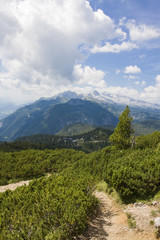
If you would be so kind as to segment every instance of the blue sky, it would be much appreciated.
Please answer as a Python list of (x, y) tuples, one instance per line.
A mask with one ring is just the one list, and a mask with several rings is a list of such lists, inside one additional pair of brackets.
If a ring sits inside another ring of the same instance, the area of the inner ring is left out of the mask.
[(60, 92), (71, 90), (78, 92), (91, 92), (95, 89), (102, 93), (106, 94), (126, 96), (153, 103), (160, 103), (160, 0), (154, 0), (74, 0), (0, 0), (0, 91), (0, 102), (12, 101), (18, 104), (30, 102), (41, 97), (50, 97)]
[[(117, 85), (119, 80), (121, 86), (132, 86), (138, 90), (143, 91), (142, 87), (147, 86), (154, 85), (155, 81), (155, 77), (159, 74), (160, 70), (160, 50), (159, 52), (160, 45), (160, 41), (159, 37), (155, 38), (149, 34), (150, 38), (143, 41), (139, 39), (133, 42), (139, 46), (131, 51), (115, 53), (104, 53), (92, 55), (87, 59), (86, 64), (91, 64), (96, 66), (97, 58), (98, 60), (98, 68), (108, 69), (108, 75), (107, 80), (108, 84), (113, 84)], [(98, 8), (102, 9), (105, 14), (110, 16), (118, 25), (120, 19), (126, 18), (126, 22), (133, 20), (135, 21), (135, 25), (139, 26), (144, 25), (149, 28), (155, 28), (159, 29), (160, 25), (160, 2), (158, 1), (145, 0), (137, 1), (130, 0), (118, 1), (114, 0), (102, 1), (90, 0), (90, 3), (93, 9), (97, 9)], [(126, 64), (138, 66), (141, 70), (141, 75), (136, 75), (135, 81), (128, 79), (128, 82), (124, 77), (124, 71)], [(115, 75), (115, 68), (121, 70), (120, 74)], [(125, 28), (125, 24), (122, 29), (129, 35), (129, 31)], [(128, 35), (126, 40), (130, 41), (130, 37)], [(111, 42), (119, 42), (114, 39)], [(141, 86), (142, 81), (146, 81)]]

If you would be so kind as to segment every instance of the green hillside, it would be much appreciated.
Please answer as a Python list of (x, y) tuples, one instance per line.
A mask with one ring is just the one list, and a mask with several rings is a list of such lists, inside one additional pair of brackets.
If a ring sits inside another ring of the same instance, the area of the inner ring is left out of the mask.
[(97, 127), (90, 125), (89, 125), (82, 123), (74, 123), (76, 124), (69, 125), (60, 130), (57, 134), (56, 132), (56, 135), (61, 136), (71, 136), (78, 135), (89, 132), (95, 129)]
[(0, 151), (11, 152), (19, 151), (29, 149), (37, 149), (41, 150), (48, 149), (63, 149), (61, 148), (80, 150), (87, 152), (87, 153), (90, 152), (99, 150), (108, 145), (109, 145), (109, 136), (114, 132), (112, 131), (107, 129), (101, 128), (95, 128), (94, 130), (82, 134), (76, 135), (70, 137), (53, 135), (38, 134), (19, 138), (12, 142), (0, 142)]
[(134, 122), (134, 125), (135, 133), (137, 136), (142, 135), (150, 134), (156, 131), (160, 131), (160, 120), (156, 119), (151, 119), (153, 120), (147, 120), (138, 122)]

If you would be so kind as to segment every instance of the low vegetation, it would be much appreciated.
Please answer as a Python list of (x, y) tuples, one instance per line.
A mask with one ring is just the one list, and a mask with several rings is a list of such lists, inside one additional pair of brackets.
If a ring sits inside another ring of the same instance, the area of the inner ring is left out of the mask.
[(53, 239), (71, 239), (85, 230), (88, 218), (94, 210), (97, 204), (96, 198), (92, 195), (93, 189), (93, 180), (89, 176), (83, 175), (79, 176), (72, 173), (63, 175), (55, 174), (48, 178), (42, 178), (32, 181), (27, 187), (23, 186), (18, 188), (12, 192), (9, 190), (2, 194), (0, 194), (0, 239), (10, 240), (21, 239), (29, 239), (33, 240), (46, 239), (46, 240)]
[[(129, 134), (123, 135), (124, 140), (122, 145), (115, 141), (115, 138), (110, 137), (113, 145), (108, 146), (98, 151), (87, 154), (84, 152), (71, 149), (40, 150), (32, 149), (11, 152), (7, 150), (0, 152), (0, 185), (6, 184), (24, 179), (30, 179), (39, 178), (41, 179), (32, 181), (29, 186), (20, 187), (13, 192), (9, 191), (0, 194), (0, 233), (1, 239), (9, 240), (16, 239), (43, 239), (72, 239), (84, 230), (88, 220), (87, 216), (96, 208), (97, 202), (93, 195), (93, 192), (95, 188), (93, 182), (98, 183), (97, 189), (105, 191), (111, 194), (116, 194), (118, 201), (129, 202), (140, 200), (159, 199), (160, 185), (160, 132), (155, 132), (150, 135), (142, 136), (135, 138), (135, 143), (130, 145), (127, 138), (132, 139), (132, 131), (129, 125)], [(131, 216), (128, 221), (133, 229), (136, 224), (134, 219)], [(51, 177), (45, 178), (46, 173), (51, 173)], [(119, 130), (116, 130), (116, 134), (119, 134)], [(27, 143), (20, 142), (22, 145)]]
[(133, 229), (136, 228), (136, 223), (135, 219), (131, 214), (127, 212), (126, 214), (127, 216), (127, 220), (129, 227)]

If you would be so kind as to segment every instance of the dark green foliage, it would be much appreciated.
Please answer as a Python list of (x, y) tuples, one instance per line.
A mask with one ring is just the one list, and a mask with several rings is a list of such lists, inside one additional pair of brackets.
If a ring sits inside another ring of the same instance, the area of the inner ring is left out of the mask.
[(5, 240), (25, 239), (32, 240), (47, 239), (68, 240), (81, 233), (85, 229), (88, 217), (93, 212), (98, 202), (92, 194), (93, 190), (93, 179), (85, 175), (77, 176), (72, 173), (71, 174), (59, 175), (54, 175), (48, 178), (43, 178), (32, 181), (28, 186), (18, 187), (14, 192), (8, 191), (0, 195), (0, 239)]
[[(30, 183), (28, 187), (22, 187), (15, 190), (14, 192), (8, 191), (0, 195), (0, 239), (4, 240), (25, 239), (47, 239), (45, 240), (54, 239), (60, 240), (71, 239), (85, 229), (88, 215), (96, 205), (96, 200), (92, 195), (93, 187), (92, 182), (102, 180), (107, 182), (109, 189), (115, 189), (119, 194), (121, 198), (124, 202), (129, 202), (138, 199), (151, 199), (160, 189), (160, 133), (156, 132), (153, 134), (136, 138), (136, 143), (135, 148), (130, 148), (121, 150), (111, 146), (102, 149), (102, 150), (88, 154), (78, 151), (66, 149), (58, 150), (47, 150), (43, 151), (37, 150), (29, 150), (17, 152), (0, 152), (0, 184), (5, 184), (15, 180), (35, 178), (42, 176), (51, 171), (53, 176), (48, 178), (43, 177)], [(91, 136), (87, 133), (86, 138), (90, 139)], [(93, 178), (90, 178), (91, 174)]]
[(137, 138), (135, 148), (123, 150), (119, 150), (112, 146), (103, 149), (103, 150), (89, 154), (84, 153), (79, 151), (63, 149), (61, 150), (46, 150), (44, 151), (32, 150), (10, 153), (1, 152), (0, 157), (0, 185), (6, 184), (9, 182), (24, 179), (28, 179), (41, 176), (49, 172), (59, 173), (62, 171), (73, 171), (80, 175), (83, 172), (89, 173), (100, 180), (104, 180), (108, 183), (110, 187), (114, 187), (124, 201), (134, 198), (143, 198), (152, 196), (159, 190), (160, 182), (160, 148), (159, 144), (160, 140), (160, 132), (155, 132), (154, 134)]
[(119, 124), (118, 122), (116, 129), (115, 127), (114, 132), (109, 138), (112, 144), (116, 146), (116, 148), (121, 149), (126, 149), (130, 147), (131, 145), (131, 137), (133, 132), (131, 124), (132, 123), (132, 119), (130, 115), (130, 110), (128, 106), (127, 105), (125, 109), (122, 113), (119, 118)]
[(9, 144), (15, 145), (19, 145), (19, 144), (25, 147), (27, 148), (25, 149), (29, 149), (31, 148), (43, 150), (46, 149), (63, 149), (61, 148), (71, 149), (82, 150), (82, 147), (78, 145), (76, 141), (73, 141), (74, 139), (70, 137), (63, 137), (54, 135), (38, 134), (39, 135), (34, 135), (23, 137), (20, 138)]
[(160, 151), (159, 146), (156, 148), (147, 148), (142, 150), (140, 149), (117, 150), (113, 147), (108, 147), (103, 149), (102, 151), (96, 152), (86, 156), (85, 159), (80, 160), (75, 164), (75, 168), (80, 170), (88, 172), (96, 177), (100, 180), (102, 179), (108, 183), (109, 187), (114, 187), (120, 196), (123, 201), (131, 201), (136, 198), (143, 199), (148, 199), (154, 196), (156, 192), (160, 190)]
[(158, 143), (160, 142), (160, 132), (157, 131), (155, 132), (154, 133), (143, 136), (140, 136), (136, 138), (136, 143), (135, 148), (145, 149), (146, 148), (156, 148)]
[(104, 174), (104, 180), (110, 183), (118, 192), (123, 199), (126, 200), (134, 196), (135, 197), (143, 198), (148, 197), (155, 194), (159, 190), (160, 182), (160, 162), (159, 153), (149, 149), (145, 149), (147, 150), (124, 151), (121, 156), (115, 158), (114, 162), (110, 162), (106, 167), (106, 171), (102, 174)]
[(109, 137), (113, 132), (113, 131), (106, 129), (98, 127), (93, 130), (89, 132), (78, 135), (75, 135), (71, 137), (61, 136), (51, 135), (47, 135), (41, 134), (22, 137), (12, 142), (0, 142), (0, 151), (11, 152), (24, 150), (29, 149), (37, 149), (41, 150), (48, 149), (60, 149), (64, 148), (69, 149), (82, 150), (88, 153), (94, 151), (99, 150), (108, 145), (109, 145)]
[(61, 149), (63, 150), (53, 150), (55, 151), (49, 150), (42, 151), (36, 150), (29, 150), (18, 152), (10, 153), (0, 152), (0, 185), (3, 185), (8, 183), (12, 180), (13, 181), (17, 181), (23, 179), (30, 179), (36, 177), (42, 176), (46, 173), (51, 172), (59, 172), (67, 167), (70, 167), (73, 163), (82, 158), (83, 158), (84, 154), (83, 152), (77, 152), (74, 150)]

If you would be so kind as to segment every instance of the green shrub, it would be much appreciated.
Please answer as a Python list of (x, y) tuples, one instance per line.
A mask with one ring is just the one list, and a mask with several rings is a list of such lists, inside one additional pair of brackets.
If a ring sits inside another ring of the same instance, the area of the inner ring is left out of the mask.
[(102, 192), (100, 191), (107, 192), (108, 192), (108, 184), (104, 181), (102, 181), (98, 183), (97, 186), (97, 191)]
[(29, 185), (18, 188), (14, 192), (8, 191), (0, 195), (0, 235), (2, 240), (23, 239), (35, 240), (44, 239), (58, 239), (56, 240), (71, 239), (85, 230), (87, 223), (88, 217), (95, 209), (97, 205), (97, 199), (92, 195), (93, 189), (93, 179), (85, 175), (76, 175), (72, 173), (63, 175), (62, 174), (56, 175), (50, 177), (32, 181)]

